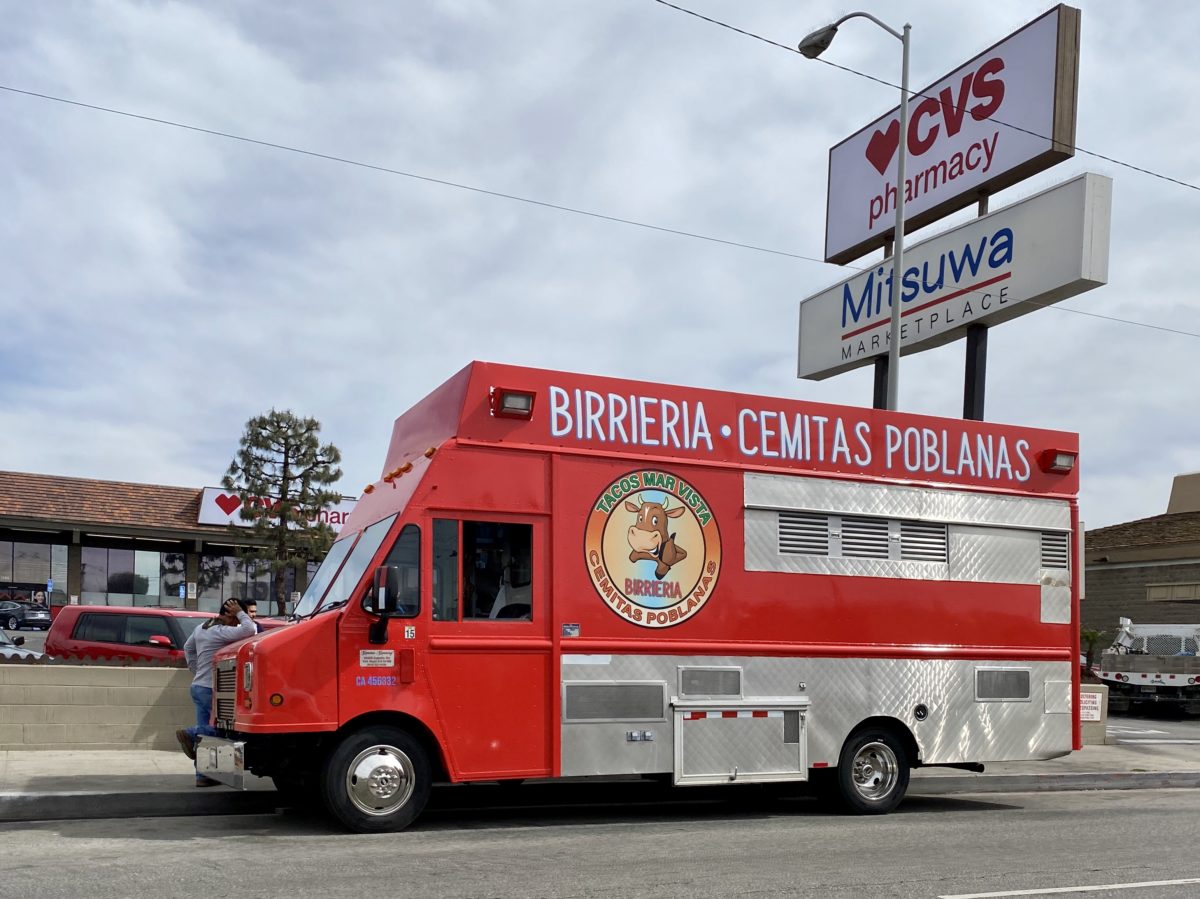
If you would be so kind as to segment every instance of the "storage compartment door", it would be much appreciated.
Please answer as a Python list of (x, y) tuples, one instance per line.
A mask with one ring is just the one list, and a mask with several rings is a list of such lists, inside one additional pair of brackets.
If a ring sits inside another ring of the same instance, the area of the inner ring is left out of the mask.
[(786, 708), (757, 704), (742, 706), (701, 707), (676, 705), (674, 713), (674, 739), (675, 749), (674, 782), (679, 785), (794, 781), (807, 779), (807, 749), (806, 708), (790, 704)]

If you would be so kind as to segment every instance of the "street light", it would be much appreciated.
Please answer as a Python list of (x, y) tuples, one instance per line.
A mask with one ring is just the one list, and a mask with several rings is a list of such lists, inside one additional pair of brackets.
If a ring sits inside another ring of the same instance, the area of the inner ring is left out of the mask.
[(902, 66), (900, 110), (900, 134), (897, 165), (896, 208), (892, 282), (890, 300), (891, 308), (886, 399), (886, 408), (893, 411), (897, 409), (901, 304), (903, 273), (905, 189), (905, 172), (907, 149), (909, 78), (909, 55), (911, 24), (905, 23), (902, 33), (891, 28), (874, 16), (865, 12), (853, 12), (824, 27), (809, 34), (798, 45), (798, 51), (808, 59), (815, 59), (830, 46), (841, 24), (852, 18), (861, 17), (870, 20), (902, 42)]

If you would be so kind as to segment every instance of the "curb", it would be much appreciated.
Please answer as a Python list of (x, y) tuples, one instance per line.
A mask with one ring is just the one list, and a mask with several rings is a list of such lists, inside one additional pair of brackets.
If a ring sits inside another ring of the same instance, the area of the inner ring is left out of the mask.
[(949, 776), (937, 775), (911, 778), (908, 795), (939, 795), (961, 793), (1035, 792), (1063, 791), (1200, 788), (1200, 771), (1176, 772), (1095, 772), (1066, 774)]
[(279, 805), (279, 796), (273, 791), (203, 793), (187, 792), (145, 792), (115, 793), (97, 792), (0, 793), (0, 822), (182, 816), (273, 813)]

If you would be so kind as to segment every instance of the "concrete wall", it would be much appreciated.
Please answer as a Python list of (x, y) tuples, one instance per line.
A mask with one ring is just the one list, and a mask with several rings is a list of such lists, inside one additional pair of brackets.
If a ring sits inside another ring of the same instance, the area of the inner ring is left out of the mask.
[(0, 750), (79, 749), (177, 749), (174, 730), (195, 723), (194, 707), (188, 694), (192, 676), (186, 669), (76, 665), (0, 664)]
[(1183, 624), (1200, 623), (1200, 603), (1184, 601), (1148, 601), (1147, 584), (1182, 583), (1200, 583), (1200, 564), (1147, 564), (1125, 563), (1120, 565), (1088, 564), (1086, 571), (1086, 596), (1081, 605), (1082, 624), (1087, 627), (1104, 630), (1110, 639), (1115, 632), (1119, 616), (1129, 617), (1135, 623)]

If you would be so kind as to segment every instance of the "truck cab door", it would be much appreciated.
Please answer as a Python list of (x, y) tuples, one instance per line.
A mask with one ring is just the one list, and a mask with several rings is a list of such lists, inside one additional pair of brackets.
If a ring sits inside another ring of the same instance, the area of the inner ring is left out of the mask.
[(546, 521), (536, 516), (511, 516), (477, 512), (434, 518), (431, 527), (431, 615), (427, 660), (429, 683), (454, 779), (493, 779), (547, 776), (551, 774), (551, 648)]

